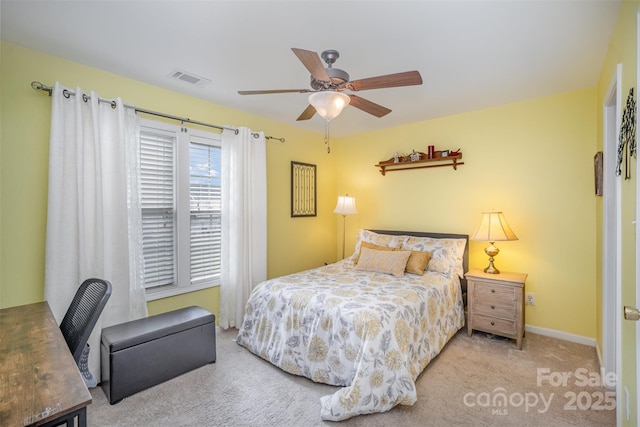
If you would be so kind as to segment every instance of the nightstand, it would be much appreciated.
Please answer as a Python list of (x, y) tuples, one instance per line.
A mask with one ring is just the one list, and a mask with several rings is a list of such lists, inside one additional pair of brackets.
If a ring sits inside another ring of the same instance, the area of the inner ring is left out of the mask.
[(522, 341), (524, 333), (524, 285), (528, 274), (509, 272), (504, 272), (497, 274), (488, 274), (480, 270), (471, 270), (466, 274), (468, 290), (467, 317), (467, 333), (470, 337), (474, 329), (517, 340), (517, 348), (522, 350)]

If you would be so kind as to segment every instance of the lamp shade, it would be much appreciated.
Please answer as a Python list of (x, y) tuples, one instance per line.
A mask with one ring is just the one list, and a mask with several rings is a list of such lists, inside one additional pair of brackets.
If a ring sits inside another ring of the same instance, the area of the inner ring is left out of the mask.
[(480, 224), (473, 236), (471, 240), (487, 241), (491, 242), (502, 241), (518, 240), (518, 238), (509, 226), (502, 212), (483, 212)]
[(322, 91), (313, 93), (309, 97), (309, 102), (315, 109), (319, 115), (328, 121), (338, 116), (345, 107), (349, 104), (350, 100), (349, 96), (340, 92), (334, 91)]
[(333, 212), (337, 214), (346, 215), (358, 214), (356, 207), (355, 198), (347, 195), (345, 196), (339, 196), (335, 210)]

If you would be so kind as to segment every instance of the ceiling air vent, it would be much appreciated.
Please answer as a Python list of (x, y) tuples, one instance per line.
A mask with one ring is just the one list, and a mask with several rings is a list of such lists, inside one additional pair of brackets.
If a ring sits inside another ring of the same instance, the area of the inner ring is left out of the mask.
[(195, 75), (196, 74), (186, 72), (182, 70), (176, 69), (168, 76), (174, 79), (180, 80), (189, 84), (193, 85), (197, 87), (202, 87), (210, 83), (211, 80)]

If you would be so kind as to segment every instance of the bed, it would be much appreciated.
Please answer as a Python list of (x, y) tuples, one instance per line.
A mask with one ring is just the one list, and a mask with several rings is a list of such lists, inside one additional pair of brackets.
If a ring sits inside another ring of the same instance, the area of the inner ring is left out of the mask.
[(357, 415), (387, 411), (399, 404), (411, 405), (417, 401), (415, 381), (430, 361), (437, 356), (448, 341), (464, 324), (464, 294), (466, 290), (464, 275), (468, 268), (468, 235), (456, 234), (371, 230), (359, 230), (354, 255), (336, 263), (290, 275), (268, 280), (255, 287), (247, 302), (243, 324), (236, 341), (253, 353), (289, 373), (306, 377), (314, 381), (341, 387), (333, 394), (321, 397), (320, 417), (325, 420), (340, 421)]

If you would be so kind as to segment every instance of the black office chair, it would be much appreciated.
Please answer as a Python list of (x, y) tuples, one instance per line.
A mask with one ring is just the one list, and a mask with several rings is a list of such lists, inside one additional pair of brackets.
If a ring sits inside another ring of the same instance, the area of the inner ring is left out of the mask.
[(60, 328), (76, 363), (78, 365), (90, 335), (112, 292), (112, 285), (106, 280), (92, 278), (84, 281), (78, 289), (60, 325)]

